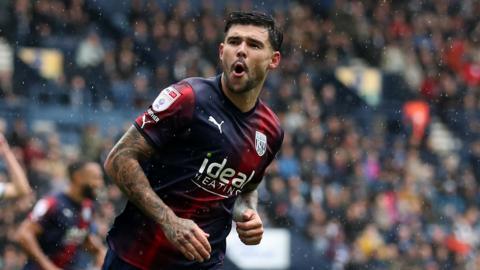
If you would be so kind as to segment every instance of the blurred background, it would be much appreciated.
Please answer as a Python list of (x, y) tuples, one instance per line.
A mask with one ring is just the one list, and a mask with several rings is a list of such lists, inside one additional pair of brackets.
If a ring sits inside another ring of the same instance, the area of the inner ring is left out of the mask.
[[(172, 83), (190, 76), (212, 76), (219, 72), (218, 45), (223, 39), (224, 15), (232, 10), (257, 10), (270, 12), (285, 31), (281, 68), (270, 73), (261, 97), (278, 113), (286, 133), (282, 150), (267, 172), (260, 188), (260, 210), (269, 235), (264, 244), (284, 252), (254, 258), (258, 269), (480, 269), (479, 185), (480, 179), (480, 0), (462, 0), (349, 1), (341, 0), (296, 1), (144, 0), (2, 0), (0, 6), (0, 126), (26, 170), (36, 193), (30, 198), (0, 204), (0, 269), (20, 269), (26, 257), (10, 239), (14, 230), (38, 198), (48, 193), (61, 190), (68, 184), (66, 166), (69, 161), (82, 157), (102, 162), (117, 139), (141, 112), (148, 107), (160, 90)], [(96, 231), (103, 239), (115, 216), (125, 205), (121, 193), (107, 178), (108, 189), (97, 202)], [(248, 260), (233, 241), (226, 269), (253, 268), (237, 262)], [(79, 266), (90, 259), (81, 257)], [(1, 173), (0, 181), (5, 181), (6, 175)], [(284, 258), (279, 266), (273, 262)]]

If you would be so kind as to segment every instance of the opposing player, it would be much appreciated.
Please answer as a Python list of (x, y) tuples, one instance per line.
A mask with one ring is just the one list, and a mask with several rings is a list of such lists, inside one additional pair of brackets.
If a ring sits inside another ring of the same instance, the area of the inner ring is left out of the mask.
[(0, 132), (0, 156), (2, 156), (6, 166), (9, 176), (10, 182), (0, 182), (0, 200), (5, 199), (12, 199), (21, 197), (31, 193), (31, 188), (29, 184), (25, 173), (23, 169), (17, 160), (8, 143), (4, 136)]
[(30, 258), (23, 270), (56, 270), (61, 269), (70, 270), (76, 262), (76, 256), (81, 247), (95, 256), (95, 264), (100, 268), (105, 254), (105, 248), (99, 239), (91, 231), (93, 212), (93, 200), (95, 196), (95, 191), (103, 186), (103, 173), (100, 165), (93, 162), (79, 161), (71, 164), (68, 169), (71, 182), (66, 192), (45, 197), (38, 201), (30, 215), (21, 225), (17, 233), (17, 240)]
[(219, 56), (224, 73), (212, 78), (187, 78), (162, 90), (151, 106), (137, 118), (133, 125), (113, 148), (105, 163), (106, 172), (122, 190), (129, 200), (124, 210), (116, 219), (107, 238), (109, 248), (103, 269), (110, 269), (220, 269), (223, 263), (227, 238), (234, 218), (240, 239), (247, 245), (259, 244), (263, 234), (262, 222), (256, 210), (257, 202), (257, 186), (260, 182), (266, 169), (280, 148), (283, 138), (283, 132), (275, 115), (259, 98), (267, 73), (279, 65), (281, 56), (279, 52), (283, 37), (270, 16), (254, 12), (234, 12), (229, 14), (226, 21), (224, 42), (219, 45)]

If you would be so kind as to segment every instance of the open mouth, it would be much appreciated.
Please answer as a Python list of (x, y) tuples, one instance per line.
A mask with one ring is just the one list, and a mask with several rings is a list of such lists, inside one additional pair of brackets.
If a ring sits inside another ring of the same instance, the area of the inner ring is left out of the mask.
[(247, 69), (245, 64), (243, 62), (239, 61), (238, 61), (233, 64), (233, 72), (234, 76), (239, 77), (243, 76), (245, 73)]

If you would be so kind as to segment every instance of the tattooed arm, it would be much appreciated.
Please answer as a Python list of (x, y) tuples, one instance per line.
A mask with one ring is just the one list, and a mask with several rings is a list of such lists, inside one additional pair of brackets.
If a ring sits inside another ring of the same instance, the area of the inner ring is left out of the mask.
[(243, 221), (244, 217), (243, 218), (243, 213), (248, 209), (250, 209), (254, 211), (256, 211), (258, 202), (258, 194), (257, 190), (254, 190), (249, 192), (243, 193), (237, 198), (234, 205), (233, 214), (233, 219), (236, 221)]
[(104, 165), (106, 172), (120, 188), (130, 201), (136, 205), (141, 211), (158, 223), (162, 224), (168, 220), (168, 216), (173, 214), (172, 210), (166, 205), (163, 202), (152, 189), (147, 178), (140, 165), (139, 161), (148, 159), (154, 153), (154, 149), (149, 145), (138, 131), (132, 126), (113, 148), (107, 158)]
[(179, 218), (175, 214), (160, 198), (153, 190), (143, 170), (140, 165), (140, 161), (147, 160), (154, 154), (155, 150), (145, 139), (133, 125), (123, 136), (112, 149), (107, 158), (104, 165), (106, 172), (125, 194), (129, 201), (136, 205), (142, 212), (156, 222), (160, 224), (168, 240), (190, 260), (196, 260), (201, 262), (210, 256), (211, 248), (207, 238), (209, 236), (195, 224), (192, 220)]

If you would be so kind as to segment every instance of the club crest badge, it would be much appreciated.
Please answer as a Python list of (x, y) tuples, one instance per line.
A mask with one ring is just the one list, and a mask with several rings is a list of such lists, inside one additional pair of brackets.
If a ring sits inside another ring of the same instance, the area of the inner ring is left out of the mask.
[(170, 86), (161, 91), (161, 92), (155, 100), (152, 105), (152, 109), (156, 112), (160, 112), (165, 110), (169, 108), (172, 103), (182, 95), (175, 89), (176, 88)]
[(257, 131), (256, 130), (255, 141), (255, 145), (256, 151), (259, 156), (263, 156), (265, 154), (267, 146), (267, 138), (265, 134), (261, 132)]
[(82, 219), (85, 221), (90, 221), (92, 217), (92, 212), (91, 208), (83, 208), (82, 211)]

